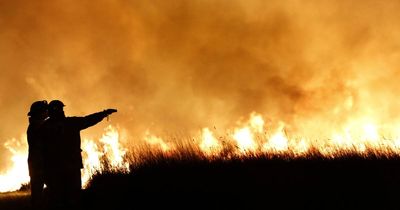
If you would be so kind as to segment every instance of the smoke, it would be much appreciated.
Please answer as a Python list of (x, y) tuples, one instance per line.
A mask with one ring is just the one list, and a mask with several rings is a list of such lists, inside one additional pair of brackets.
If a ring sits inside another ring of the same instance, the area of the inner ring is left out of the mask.
[[(34, 1), (0, 1), (0, 110), (3, 122), (0, 128), (0, 139), (5, 140), (25, 132), (27, 125), (27, 113), (31, 103), (36, 100), (61, 99), (66, 105), (66, 115), (84, 115), (111, 107), (120, 111), (112, 117), (112, 122), (128, 130), (135, 141), (147, 128), (157, 133), (171, 133), (190, 132), (206, 126), (215, 126), (221, 130), (234, 124), (238, 119), (245, 118), (253, 111), (263, 114), (272, 122), (284, 121), (292, 131), (310, 135), (318, 135), (326, 132), (326, 128), (343, 124), (355, 117), (366, 117), (382, 123), (395, 122), (400, 101), (396, 98), (400, 88), (396, 77), (399, 73), (400, 52), (399, 3), (395, 1), (362, 0), (324, 1), (202, 0), (146, 1), (132, 0)], [(93, 133), (103, 128), (103, 124), (90, 129)]]

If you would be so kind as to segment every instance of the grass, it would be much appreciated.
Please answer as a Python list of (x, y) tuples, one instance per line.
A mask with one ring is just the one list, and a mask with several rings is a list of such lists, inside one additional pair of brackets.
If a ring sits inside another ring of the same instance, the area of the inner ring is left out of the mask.
[[(334, 158), (322, 155), (318, 150), (313, 150), (305, 156), (296, 157), (292, 155), (282, 154), (251, 153), (244, 156), (234, 153), (230, 150), (222, 151), (223, 155), (209, 156), (192, 147), (188, 149), (179, 148), (170, 153), (141, 148), (140, 152), (133, 150), (125, 157), (130, 164), (129, 171), (115, 169), (104, 159), (103, 164), (103, 169), (94, 175), (83, 193), (83, 209), (158, 209), (162, 208), (185, 209), (199, 208), (206, 209), (360, 209), (399, 209), (398, 198), (400, 194), (400, 157), (374, 151), (367, 151), (363, 155), (344, 152)], [(11, 193), (0, 194), (0, 209), (29, 209), (29, 194), (26, 187), (20, 191)]]
[(5, 210), (26, 210), (30, 209), (30, 195), (29, 191), (25, 190), (21, 190), (19, 191), (4, 193), (0, 193), (0, 209)]
[[(177, 150), (173, 155), (149, 150), (146, 154), (132, 155), (127, 157), (132, 164), (129, 172), (121, 172), (110, 169), (95, 174), (84, 193), (86, 205), (100, 207), (116, 207), (129, 206), (128, 209), (141, 206), (144, 208), (162, 204), (166, 207), (187, 209), (188, 205), (205, 208), (213, 207), (224, 208), (267, 208), (273, 206), (302, 209), (319, 208), (358, 208), (375, 206), (381, 209), (396, 207), (400, 188), (400, 170), (399, 157), (394, 155), (389, 156), (385, 153), (377, 153), (373, 151), (368, 151), (363, 155), (348, 153), (344, 153), (334, 158), (324, 156), (316, 151), (308, 155), (295, 158), (282, 154), (249, 154), (245, 156), (230, 154), (223, 156), (209, 157), (194, 150)], [(149, 198), (155, 202), (147, 202)]]

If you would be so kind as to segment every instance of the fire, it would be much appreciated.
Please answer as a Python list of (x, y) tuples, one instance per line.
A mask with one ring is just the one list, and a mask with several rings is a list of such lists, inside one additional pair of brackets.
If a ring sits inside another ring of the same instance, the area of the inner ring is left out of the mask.
[[(100, 172), (106, 169), (109, 170), (109, 169), (121, 171), (125, 171), (129, 172), (129, 162), (125, 161), (124, 157), (127, 151), (120, 143), (120, 137), (119, 133), (116, 128), (115, 128), (110, 125), (105, 130), (105, 132), (99, 140), (101, 147), (92, 140), (85, 139), (82, 145), (84, 161), (84, 169), (82, 175), (82, 183), (84, 187), (85, 187), (93, 174), (97, 172)], [(102, 161), (106, 161), (105, 162), (109, 168), (103, 168), (104, 166)]]
[[(206, 158), (231, 158), (232, 156), (241, 157), (248, 155), (284, 155), (291, 158), (303, 157), (315, 152), (329, 158), (334, 158), (343, 154), (353, 153), (366, 156), (370, 151), (389, 156), (394, 155), (400, 155), (400, 138), (394, 127), (381, 126), (368, 118), (356, 118), (337, 128), (333, 128), (330, 136), (315, 139), (293, 133), (289, 124), (282, 121), (274, 125), (268, 121), (260, 114), (253, 112), (246, 121), (239, 123), (223, 136), (217, 136), (215, 131), (207, 127), (202, 128), (198, 135), (193, 137), (193, 141), (189, 141), (189, 145)], [(163, 137), (154, 135), (148, 130), (144, 133), (142, 141), (149, 147), (143, 148), (138, 145), (131, 145), (129, 150), (123, 143), (126, 139), (122, 139), (118, 129), (110, 125), (105, 130), (103, 135), (98, 140), (88, 139), (83, 139), (82, 143), (84, 168), (82, 172), (82, 181), (85, 188), (93, 174), (108, 170), (124, 171), (129, 172), (131, 164), (136, 164), (128, 161), (124, 157), (134, 151), (138, 154), (146, 154), (150, 150), (173, 156), (178, 149), (185, 149), (184, 144), (173, 141), (165, 141)], [(4, 174), (0, 175), (0, 192), (17, 190), (24, 183), (29, 182), (27, 159), (26, 135), (18, 139), (11, 139), (4, 145), (12, 154), (12, 167)], [(382, 131), (394, 131), (388, 135)]]
[(110, 126), (106, 128), (106, 133), (102, 136), (100, 140), (99, 140), (103, 145), (104, 154), (111, 165), (111, 167), (116, 168), (124, 168), (128, 169), (129, 166), (125, 163), (123, 158), (127, 151), (127, 149), (122, 147), (119, 141), (120, 141), (120, 137), (118, 132), (114, 127)]
[[(227, 136), (228, 144), (235, 146), (239, 155), (245, 155), (249, 153), (258, 154), (285, 154), (292, 157), (305, 156), (313, 152), (317, 152), (324, 156), (332, 158), (345, 153), (354, 153), (363, 155), (368, 151), (376, 152), (387, 155), (400, 155), (400, 138), (396, 136), (389, 138), (383, 138), (384, 135), (379, 125), (375, 123), (371, 120), (366, 118), (354, 119), (338, 130), (333, 132), (331, 136), (325, 137), (316, 140), (302, 136), (291, 135), (286, 132), (287, 125), (283, 122), (279, 122), (277, 128), (271, 126), (266, 127), (264, 118), (260, 115), (253, 112), (247, 122), (235, 128), (232, 136)], [(214, 138), (208, 128), (203, 128), (203, 141), (200, 145), (200, 149), (206, 154), (210, 153), (210, 149), (206, 145), (211, 144), (220, 145), (216, 138)]]
[(301, 139), (296, 145), (295, 143), (294, 152), (295, 154), (299, 155), (303, 155), (310, 149), (310, 145), (307, 143), (305, 139)]
[(234, 140), (236, 140), (238, 148), (239, 148), (240, 152), (244, 153), (254, 151), (257, 149), (257, 145), (254, 141), (253, 136), (253, 134), (250, 129), (251, 128), (245, 127), (236, 130), (233, 136)]
[(235, 129), (235, 131), (233, 135), (233, 139), (235, 140), (240, 153), (244, 153), (244, 154), (249, 152), (251, 153), (256, 151), (259, 147), (259, 146), (253, 137), (257, 136), (264, 131), (264, 121), (261, 115), (252, 112), (250, 118), (247, 123), (243, 126)]
[(0, 192), (12, 191), (16, 190), (20, 188), (22, 184), (29, 182), (29, 176), (27, 160), (28, 156), (26, 152), (27, 148), (26, 134), (19, 139), (12, 139), (6, 142), (4, 146), (10, 151), (12, 155), (11, 159), (12, 163), (12, 167), (8, 170), (6, 174), (0, 174)]
[(170, 143), (166, 143), (161, 137), (156, 137), (158, 136), (151, 135), (149, 131), (146, 131), (145, 137), (144, 138), (147, 143), (155, 149), (155, 148), (159, 149), (164, 152), (168, 152), (175, 149), (175, 147), (174, 145)]
[(253, 112), (251, 115), (249, 122), (250, 122), (250, 127), (251, 127), (259, 133), (262, 133), (264, 129), (264, 121), (261, 115), (259, 115)]
[[(283, 129), (283, 125), (269, 140), (269, 141), (265, 143), (263, 147), (265, 151), (271, 150), (280, 151), (284, 151), (288, 149), (288, 140), (282, 130)], [(305, 144), (305, 142), (302, 143)]]
[[(129, 171), (130, 164), (124, 159), (127, 149), (121, 145), (119, 132), (112, 126), (108, 126), (105, 130), (105, 132), (98, 141), (88, 139), (84, 139), (82, 142), (84, 168), (82, 172), (82, 181), (84, 188), (94, 173), (101, 172), (102, 170), (109, 169), (121, 171)], [(27, 145), (26, 134), (21, 139), (12, 139), (6, 142), (4, 146), (12, 153), (11, 161), (13, 163), (11, 168), (4, 174), (0, 174), (0, 192), (14, 191), (20, 188), (22, 184), (30, 182), (27, 161)], [(109, 168), (104, 168), (104, 162), (107, 163)]]
[(83, 186), (86, 186), (91, 177), (91, 175), (100, 170), (102, 166), (101, 161), (101, 157), (105, 154), (99, 150), (99, 148), (96, 143), (92, 140), (84, 139), (82, 143), (82, 148), (84, 155), (85, 158), (83, 160), (84, 167), (82, 175), (82, 182)]
[(200, 148), (205, 154), (210, 155), (216, 155), (221, 152), (222, 148), (222, 146), (217, 140), (214, 136), (212, 132), (207, 128), (203, 128), (202, 131), (202, 141), (199, 146)]

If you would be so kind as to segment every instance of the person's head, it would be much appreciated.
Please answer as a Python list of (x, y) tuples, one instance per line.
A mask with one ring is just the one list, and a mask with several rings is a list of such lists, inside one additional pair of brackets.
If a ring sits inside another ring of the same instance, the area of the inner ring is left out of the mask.
[(46, 100), (42, 100), (44, 101), (36, 101), (31, 104), (30, 110), (27, 115), (32, 119), (43, 120), (47, 118), (48, 116), (48, 104)]
[(49, 112), (49, 117), (53, 119), (55, 119), (64, 118), (65, 116), (63, 108), (65, 105), (59, 100), (54, 100), (50, 102), (48, 106)]

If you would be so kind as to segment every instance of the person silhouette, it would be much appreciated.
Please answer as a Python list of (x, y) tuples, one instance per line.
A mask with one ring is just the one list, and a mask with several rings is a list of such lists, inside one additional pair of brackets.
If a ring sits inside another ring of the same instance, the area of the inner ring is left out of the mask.
[(50, 205), (57, 209), (64, 208), (78, 208), (80, 201), (80, 195), (82, 186), (81, 179), (81, 170), (83, 166), (81, 151), (81, 142), (80, 131), (81, 131), (98, 123), (111, 114), (118, 111), (115, 109), (108, 109), (82, 117), (66, 117), (64, 111), (64, 103), (59, 100), (53, 100), (48, 104), (49, 118), (44, 124), (43, 129), (45, 136), (44, 140), (45, 168), (46, 180), (48, 180), (49, 194), (49, 199)]
[(48, 116), (48, 106), (47, 101), (43, 100), (44, 101), (36, 101), (31, 104), (30, 110), (27, 115), (29, 116), (29, 124), (27, 130), (28, 154), (28, 167), (30, 179), (31, 204), (34, 209), (40, 209), (44, 204), (44, 200), (43, 191), (45, 182), (44, 178), (43, 157), (43, 149), (42, 126)]

